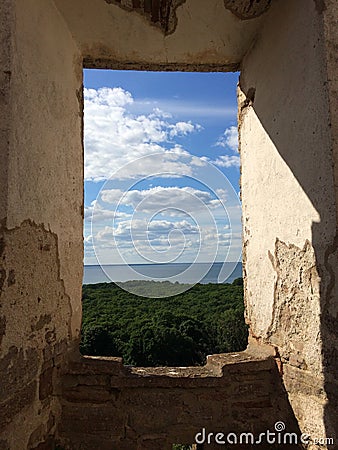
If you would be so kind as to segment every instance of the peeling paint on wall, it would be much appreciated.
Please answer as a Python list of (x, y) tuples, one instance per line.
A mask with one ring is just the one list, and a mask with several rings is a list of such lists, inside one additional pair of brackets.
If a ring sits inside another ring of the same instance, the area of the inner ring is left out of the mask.
[(264, 13), (269, 9), (272, 0), (224, 0), (224, 4), (226, 9), (228, 9), (239, 18), (243, 20), (252, 19), (258, 17)]
[(316, 8), (316, 9), (320, 15), (321, 14), (326, 10), (326, 7), (325, 0), (314, 0)]
[(153, 24), (159, 26), (166, 35), (173, 33), (175, 31), (177, 23), (176, 9), (187, 0), (103, 0), (109, 4), (115, 4), (129, 11), (136, 11), (144, 16)]
[(277, 237), (274, 254), (269, 253), (269, 257), (277, 276), (275, 286), (272, 321), (267, 334), (270, 342), (278, 347), (282, 360), (294, 366), (307, 370), (310, 366), (314, 372), (320, 372), (321, 368), (320, 346), (319, 344), (320, 338), (318, 334), (320, 317), (319, 305), (320, 285), (320, 280), (317, 269), (314, 251), (309, 241), (305, 241), (303, 248), (280, 241)]
[[(20, 422), (21, 439), (29, 439), (29, 445), (20, 446), (20, 448), (32, 448), (40, 441), (44, 440), (51, 429), (45, 426), (38, 432), (33, 432), (32, 427), (38, 429), (41, 421), (47, 421), (49, 414), (57, 415), (56, 400), (53, 394), (55, 390), (55, 374), (60, 365), (64, 365), (70, 346), (71, 331), (70, 324), (72, 311), (69, 297), (65, 291), (64, 283), (60, 276), (60, 266), (57, 235), (32, 221), (26, 220), (18, 227), (11, 229), (0, 227), (1, 251), (0, 269), (2, 289), (0, 293), (0, 368), (1, 378), (0, 401), (1, 405), (0, 416), (1, 436), (7, 440), (11, 449), (19, 448), (17, 433), (11, 433), (11, 427), (15, 427), (16, 421)], [(31, 416), (27, 424), (22, 411)], [(40, 410), (39, 416), (34, 415), (33, 410)]]

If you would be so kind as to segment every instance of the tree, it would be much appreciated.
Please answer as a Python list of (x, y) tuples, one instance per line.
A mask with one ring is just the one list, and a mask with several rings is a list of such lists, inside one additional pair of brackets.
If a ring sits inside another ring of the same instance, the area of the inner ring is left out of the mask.
[(248, 329), (245, 323), (244, 318), (244, 312), (242, 307), (237, 309), (230, 309), (221, 314), (218, 324), (218, 348), (220, 353), (227, 352), (235, 352), (245, 350), (248, 340)]
[(82, 335), (82, 339), (80, 349), (82, 354), (97, 356), (118, 356), (119, 352), (114, 340), (108, 328), (101, 325), (94, 325), (86, 328)]

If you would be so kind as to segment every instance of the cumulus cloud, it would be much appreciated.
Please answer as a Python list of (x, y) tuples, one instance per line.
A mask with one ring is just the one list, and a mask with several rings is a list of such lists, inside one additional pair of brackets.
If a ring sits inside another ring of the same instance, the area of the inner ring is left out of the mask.
[(219, 157), (214, 161), (213, 162), (214, 164), (220, 167), (228, 168), (233, 167), (240, 167), (240, 157), (238, 156), (233, 155), (229, 156), (227, 155), (223, 155)]
[[(114, 179), (85, 210), (86, 255), (92, 257), (97, 249), (104, 251), (108, 261), (119, 261), (108, 252), (117, 247), (125, 255), (130, 255), (131, 262), (138, 258), (141, 252), (150, 257), (154, 249), (159, 252), (172, 252), (170, 257), (176, 257), (180, 248), (184, 248), (186, 260), (193, 260), (196, 252), (201, 251), (207, 260), (211, 250), (214, 246), (228, 247), (230, 240), (228, 225), (224, 225), (225, 218), (223, 206), (231, 204), (231, 195), (224, 189), (216, 189), (216, 193), (194, 187), (174, 187), (152, 186), (146, 189), (125, 188), (128, 184), (147, 176), (172, 179), (180, 177), (178, 184), (182, 184), (183, 176), (206, 181), (206, 185), (216, 186), (209, 162), (223, 168), (239, 167), (239, 155), (223, 155), (214, 160), (209, 156), (194, 156), (183, 148), (184, 138), (203, 129), (200, 125), (186, 119), (212, 113), (202, 108), (196, 112), (196, 107), (188, 104), (189, 115), (181, 115), (179, 121), (170, 113), (178, 113), (159, 103), (155, 109), (152, 101), (143, 112), (131, 94), (121, 88), (84, 89), (85, 102), (85, 179), (94, 181)], [(218, 146), (236, 152), (238, 146), (237, 127), (229, 127), (217, 141)], [(213, 114), (221, 114), (225, 111), (213, 111)], [(91, 218), (93, 227), (90, 232)], [(217, 183), (223, 187), (227, 184)]]
[(136, 256), (148, 259), (149, 261), (166, 262), (176, 258), (187, 249), (196, 249), (200, 240), (199, 227), (192, 223), (186, 220), (175, 221), (163, 220), (153, 220), (149, 222), (146, 220), (133, 219), (119, 222), (115, 227), (106, 226), (96, 234), (94, 240), (95, 248), (99, 250), (99, 254), (108, 250), (116, 254), (122, 251), (124, 256), (130, 255), (134, 258)]
[(163, 220), (154, 220), (150, 222), (143, 220), (128, 220), (118, 223), (116, 227), (106, 226), (97, 233), (94, 238), (95, 247), (98, 249), (122, 249), (124, 254), (128, 250), (145, 254), (150, 257), (153, 252), (172, 250), (177, 255), (181, 250), (187, 253), (193, 254), (200, 251), (200, 246), (205, 249), (217, 246), (225, 246), (229, 245), (231, 238), (231, 232), (222, 232), (222, 230), (211, 226), (207, 226), (202, 228), (197, 225), (186, 220), (175, 221)]
[(231, 126), (224, 131), (223, 135), (221, 135), (215, 145), (221, 147), (228, 148), (235, 152), (238, 152), (238, 131), (237, 127), (233, 126)]
[(148, 231), (150, 232), (164, 234), (166, 235), (175, 230), (179, 230), (180, 232), (190, 234), (194, 234), (198, 233), (198, 226), (190, 223), (186, 220), (176, 222), (172, 222), (167, 220), (154, 220), (149, 223), (148, 227)]
[(201, 126), (197, 124), (197, 125), (192, 124), (190, 120), (189, 122), (178, 122), (174, 125), (170, 126), (170, 130), (169, 133), (170, 137), (180, 136), (184, 136), (188, 134), (195, 132), (193, 131), (198, 131), (202, 129), (202, 127)]
[[(84, 89), (84, 96), (85, 110), (84, 114), (85, 146), (85, 180), (101, 180), (110, 178), (116, 171), (130, 162), (154, 153), (162, 153), (164, 163), (172, 164), (170, 168), (178, 173), (189, 172), (191, 159), (198, 163), (198, 158), (191, 155), (178, 145), (170, 145), (170, 139), (179, 136), (184, 136), (199, 131), (201, 127), (191, 122), (182, 122), (172, 123), (170, 115), (156, 108), (149, 114), (132, 114), (130, 108), (133, 104), (134, 100), (131, 93), (120, 88), (102, 88), (98, 89)], [(138, 167), (139, 175), (148, 175), (150, 168), (148, 164), (142, 165), (142, 158)], [(156, 166), (152, 165), (151, 170), (156, 170)], [(160, 164), (159, 171), (163, 170)]]
[(190, 187), (167, 187), (157, 186), (144, 190), (130, 190), (124, 193), (118, 189), (103, 190), (101, 193), (101, 199), (105, 202), (112, 205), (123, 205), (132, 207), (136, 211), (147, 213), (154, 213), (162, 211), (169, 215), (173, 216), (181, 213), (182, 211), (186, 213), (193, 213), (208, 208), (215, 208), (221, 205), (221, 201), (226, 202), (226, 192), (221, 189), (217, 190), (218, 199), (209, 192)]
[(121, 219), (126, 218), (131, 216), (129, 214), (115, 210), (105, 209), (95, 200), (94, 200), (89, 207), (85, 207), (84, 214), (84, 220), (94, 220), (102, 222), (104, 221), (111, 220)]
[(230, 243), (231, 231), (228, 224), (224, 223), (224, 209), (221, 221), (217, 224), (214, 213), (223, 207), (221, 201), (226, 202), (227, 193), (225, 189), (217, 189), (216, 194), (191, 187), (167, 187), (157, 186), (142, 190), (134, 189), (124, 193), (119, 189), (109, 189), (101, 191), (99, 201), (104, 201), (104, 207), (100, 206), (99, 213), (104, 215), (103, 209), (109, 207), (118, 209), (117, 205), (124, 208), (129, 207), (134, 212), (127, 218), (117, 218), (111, 226), (101, 223), (94, 227), (93, 231), (95, 248), (101, 256), (104, 252), (111, 251), (110, 256), (120, 254), (127, 258), (144, 258), (148, 261), (167, 262), (182, 257), (193, 260), (201, 252), (206, 255), (210, 252), (217, 252), (217, 248), (227, 247)]
[(139, 239), (143, 240), (147, 239), (157, 239), (161, 237), (167, 239), (169, 235), (172, 231), (179, 231), (184, 234), (197, 234), (199, 230), (198, 226), (186, 220), (175, 221), (163, 220), (152, 220), (150, 221), (138, 219), (134, 219), (130, 220), (122, 221), (114, 228), (108, 227), (103, 231), (99, 233), (99, 237), (114, 235), (115, 238), (125, 238), (130, 237), (132, 233), (134, 239)]

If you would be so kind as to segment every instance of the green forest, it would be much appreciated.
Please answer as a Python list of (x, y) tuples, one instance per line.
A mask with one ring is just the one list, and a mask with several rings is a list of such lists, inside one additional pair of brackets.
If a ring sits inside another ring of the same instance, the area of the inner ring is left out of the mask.
[[(126, 290), (113, 283), (97, 283), (83, 286), (83, 319), (82, 326), (81, 353), (85, 355), (122, 356), (125, 364), (137, 366), (188, 366), (205, 364), (207, 354), (241, 351), (246, 348), (247, 340), (247, 327), (244, 322), (243, 281), (240, 277), (231, 284), (196, 284), (184, 293), (175, 296), (163, 298), (154, 298), (140, 297), (126, 291), (134, 282), (128, 282), (121, 284)], [(163, 282), (142, 281), (145, 293), (154, 293), (163, 291)]]

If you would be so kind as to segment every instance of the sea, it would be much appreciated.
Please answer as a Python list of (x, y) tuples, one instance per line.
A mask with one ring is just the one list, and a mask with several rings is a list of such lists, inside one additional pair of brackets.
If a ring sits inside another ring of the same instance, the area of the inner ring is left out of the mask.
[(137, 280), (141, 280), (166, 281), (193, 284), (198, 282), (203, 284), (214, 283), (231, 283), (237, 278), (242, 277), (242, 263), (223, 262), (217, 262), (213, 263), (192, 263), (194, 264), (182, 263), (148, 264), (114, 265), (84, 265), (84, 271), (83, 284), (91, 284), (109, 282), (123, 282)]

